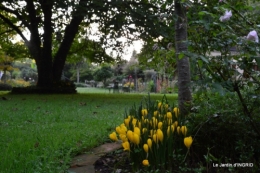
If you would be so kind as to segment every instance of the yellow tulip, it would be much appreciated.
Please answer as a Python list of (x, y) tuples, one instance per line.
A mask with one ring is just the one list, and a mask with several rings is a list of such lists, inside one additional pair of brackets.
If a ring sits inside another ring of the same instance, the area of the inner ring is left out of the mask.
[(158, 111), (154, 111), (154, 114), (153, 114), (155, 118), (158, 114)]
[(121, 130), (125, 133), (126, 133), (127, 129), (127, 128), (124, 123), (120, 125)]
[(133, 132), (130, 130), (128, 130), (127, 133), (127, 137), (131, 142), (135, 141), (133, 139)]
[(158, 143), (158, 139), (157, 134), (153, 134), (152, 138), (153, 136), (153, 141), (156, 143)]
[(175, 127), (173, 123), (171, 126), (172, 133), (173, 132), (175, 131)]
[(144, 150), (147, 154), (148, 152), (148, 148), (149, 148), (148, 144), (144, 144), (143, 147)]
[(134, 133), (133, 134), (133, 142), (134, 144), (139, 145), (140, 141), (140, 136), (138, 134)]
[(128, 141), (128, 140), (125, 134), (119, 134), (119, 137), (123, 142)]
[(168, 119), (168, 125), (171, 125), (172, 123), (172, 119)]
[(189, 137), (186, 137), (184, 138), (184, 142), (185, 146), (189, 149), (193, 141), (192, 137), (190, 135)]
[(135, 127), (137, 122), (137, 119), (135, 117), (132, 121), (133, 127)]
[(139, 120), (138, 125), (139, 129), (141, 129), (141, 122)]
[(134, 127), (134, 133), (138, 134), (140, 137), (140, 129), (138, 127)]
[(153, 126), (155, 129), (158, 123), (158, 120), (154, 117), (152, 117), (153, 121)]
[(154, 131), (152, 130), (150, 130), (150, 136), (152, 137), (154, 133)]
[(187, 127), (186, 126), (182, 126), (181, 129), (182, 134), (185, 136), (186, 136), (187, 131)]
[(116, 127), (116, 131), (118, 134), (122, 134), (122, 132), (120, 126), (118, 126)]
[(144, 124), (148, 124), (149, 122), (149, 120), (148, 119), (144, 119)]
[(180, 126), (178, 126), (177, 129), (178, 134), (180, 134)]
[(141, 110), (142, 116), (146, 116), (148, 113), (147, 109), (143, 109)]
[(175, 121), (174, 123), (175, 127), (178, 127), (178, 121)]
[(144, 166), (148, 166), (149, 165), (149, 161), (146, 159), (147, 160), (143, 160), (142, 163)]
[(130, 119), (128, 118), (124, 120), (125, 125), (128, 127), (129, 127), (129, 125)]
[(167, 104), (164, 105), (165, 110), (168, 110), (169, 105)]
[(158, 108), (160, 109), (162, 104), (160, 101), (158, 104)]
[(163, 140), (163, 133), (161, 129), (158, 129), (157, 132), (158, 139), (162, 142)]
[(147, 132), (147, 128), (143, 128), (142, 131), (143, 134)]
[(179, 115), (179, 108), (175, 107), (173, 110), (173, 111), (175, 115), (177, 119)]
[(147, 139), (147, 143), (150, 149), (151, 149), (152, 145), (152, 141), (149, 137), (149, 139)]
[(171, 112), (167, 112), (166, 115), (168, 119), (172, 119), (172, 113)]
[(112, 132), (109, 136), (111, 140), (116, 141), (118, 140), (117, 136), (115, 132)]
[(122, 143), (122, 145), (124, 149), (124, 151), (130, 151), (130, 145), (128, 141), (126, 141)]
[(158, 124), (158, 129), (161, 129), (163, 124), (164, 123), (160, 122)]

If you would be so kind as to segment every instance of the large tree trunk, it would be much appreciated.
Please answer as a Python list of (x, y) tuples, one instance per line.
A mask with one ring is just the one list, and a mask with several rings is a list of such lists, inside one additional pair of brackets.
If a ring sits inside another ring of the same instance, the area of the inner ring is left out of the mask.
[(188, 57), (185, 56), (181, 58), (179, 57), (180, 53), (187, 51), (187, 42), (186, 44), (187, 38), (187, 22), (186, 11), (182, 6), (180, 2), (180, 0), (175, 0), (175, 11), (177, 18), (177, 20), (175, 24), (175, 44), (177, 61), (178, 79), (178, 101), (180, 112), (183, 115), (187, 115), (189, 111), (189, 107), (191, 99), (192, 99), (191, 94), (190, 87), (189, 89), (190, 79), (190, 68), (189, 61)]
[(53, 83), (52, 65), (52, 57), (40, 57), (38, 61), (36, 61), (37, 65), (38, 76), (37, 87), (48, 87), (46, 88), (52, 87)]
[[(84, 16), (80, 10), (73, 12), (73, 18), (70, 24), (66, 27), (63, 40), (60, 45), (59, 49), (53, 59), (52, 54), (52, 44), (53, 30), (51, 20), (52, 12), (51, 12), (53, 1), (49, 0), (50, 1), (44, 1), (41, 3), (44, 15), (44, 24), (43, 43), (43, 47), (41, 47), (41, 43), (37, 27), (34, 33), (32, 29), (30, 44), (29, 43), (29, 47), (31, 53), (36, 61), (38, 73), (38, 78), (37, 87), (52, 87), (54, 82), (57, 82), (61, 80), (62, 72), (65, 64), (66, 58), (69, 52), (70, 48), (77, 33), (81, 22), (83, 20)], [(80, 0), (80, 4), (84, 3), (85, 0)], [(31, 10), (33, 13), (33, 4)]]

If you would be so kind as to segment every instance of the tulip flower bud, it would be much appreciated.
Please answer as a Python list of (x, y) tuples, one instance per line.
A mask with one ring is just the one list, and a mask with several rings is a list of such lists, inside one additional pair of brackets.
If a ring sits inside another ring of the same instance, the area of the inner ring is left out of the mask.
[(180, 134), (180, 126), (178, 126), (177, 129), (178, 134)]
[(128, 141), (127, 137), (125, 136), (127, 135), (121, 134), (120, 133), (119, 138), (124, 142)]
[(186, 126), (182, 126), (181, 129), (182, 134), (185, 136), (186, 136), (187, 131), (187, 127)]
[(135, 117), (132, 121), (133, 128), (134, 126), (135, 128), (137, 121), (137, 119)]
[(135, 141), (133, 139), (133, 132), (130, 130), (128, 130), (127, 133), (127, 137), (131, 142)]
[(175, 127), (178, 127), (178, 121), (175, 121), (174, 124)]
[(178, 118), (179, 114), (179, 108), (175, 107), (173, 110), (174, 113), (176, 118)]
[(109, 136), (111, 140), (116, 141), (118, 140), (117, 136), (115, 132), (112, 132)]
[(137, 145), (139, 145), (140, 141), (140, 136), (138, 134), (134, 133), (133, 138), (133, 143)]
[(147, 160), (143, 160), (142, 164), (145, 166), (148, 166), (149, 165), (149, 161)]
[(171, 112), (167, 112), (166, 115), (168, 119), (172, 119), (172, 113)]
[(140, 137), (140, 129), (137, 127), (134, 128), (134, 133), (138, 134)]
[(153, 134), (152, 138), (153, 136), (153, 141), (156, 143), (158, 143), (158, 139), (157, 134)]
[(125, 125), (128, 127), (129, 127), (129, 125), (130, 119), (128, 118), (124, 120)]
[(157, 136), (158, 138), (162, 143), (163, 139), (163, 133), (161, 129), (158, 129), (157, 132)]
[(176, 131), (175, 130), (175, 125), (173, 124), (172, 123), (171, 128), (172, 132)]
[(122, 143), (122, 145), (124, 149), (124, 151), (130, 151), (130, 145), (128, 141), (126, 141)]
[(152, 148), (152, 141), (149, 137), (149, 139), (147, 139), (147, 143), (150, 149)]
[(160, 101), (158, 104), (158, 109), (160, 109), (162, 104)]
[(147, 132), (147, 128), (143, 128), (142, 131), (143, 134)]
[(162, 121), (161, 123), (160, 121), (158, 124), (158, 129), (161, 129), (163, 125)]
[(186, 137), (184, 138), (184, 142), (185, 146), (189, 149), (193, 141), (192, 137), (190, 136), (191, 137)]
[(148, 113), (147, 109), (143, 109), (141, 110), (142, 116), (146, 116)]
[(143, 147), (144, 150), (147, 154), (148, 152), (148, 148), (149, 148), (148, 144), (144, 144)]
[(167, 104), (165, 104), (164, 107), (164, 108), (167, 112), (169, 105)]

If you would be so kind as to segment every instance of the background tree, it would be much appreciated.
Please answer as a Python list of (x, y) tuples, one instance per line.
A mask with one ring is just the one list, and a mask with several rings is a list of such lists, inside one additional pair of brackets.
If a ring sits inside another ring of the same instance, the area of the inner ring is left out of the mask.
[(67, 61), (69, 63), (74, 65), (76, 69), (76, 74), (77, 78), (76, 82), (79, 83), (80, 81), (80, 71), (82, 68), (86, 68), (90, 67), (88, 65), (92, 62), (96, 63), (109, 62), (107, 63), (114, 61), (114, 59), (106, 53), (104, 48), (100, 45), (101, 44), (92, 40), (84, 39), (78, 37), (80, 36), (77, 36), (68, 54)]
[(93, 75), (94, 75), (94, 79), (97, 81), (102, 81), (104, 87), (107, 86), (107, 79), (113, 76), (113, 72), (111, 67), (109, 65), (105, 64), (100, 67), (102, 68), (96, 70)]
[(1, 76), (3, 79), (1, 79), (5, 82), (3, 83), (6, 83), (7, 77), (7, 71), (9, 71), (12, 75), (12, 73), (14, 70), (13, 66), (12, 65), (12, 64), (14, 60), (12, 57), (8, 56), (3, 53), (0, 52), (0, 70), (3, 71), (3, 75), (2, 73)]
[[(154, 21), (154, 19), (161, 9), (159, 7), (161, 4), (154, 5), (145, 0), (137, 2), (133, 0), (127, 1), (89, 1), (85, 0), (73, 1), (60, 1), (46, 0), (42, 1), (38, 0), (13, 1), (1, 0), (0, 10), (1, 8), (0, 19), (13, 30), (19, 34), (28, 48), (31, 55), (36, 61), (38, 73), (38, 81), (37, 86), (46, 87), (51, 87), (54, 81), (58, 81), (61, 79), (62, 73), (66, 59), (74, 39), (78, 32), (87, 33), (87, 31), (79, 27), (90, 26), (91, 23), (98, 23), (99, 30), (100, 42), (107, 45), (109, 43), (115, 45), (113, 49), (122, 50), (122, 47), (117, 39), (112, 39), (115, 41), (108, 41), (113, 38), (117, 38), (122, 36), (129, 37), (136, 39), (139, 34), (136, 33), (142, 33), (140, 36), (144, 38), (148, 36), (157, 37), (165, 32), (165, 29), (161, 23)], [(57, 52), (53, 52), (53, 39), (59, 40)], [(29, 32), (30, 38), (28, 40), (23, 31)], [(9, 17), (7, 17), (2, 13), (6, 13), (10, 14), (13, 20)]]

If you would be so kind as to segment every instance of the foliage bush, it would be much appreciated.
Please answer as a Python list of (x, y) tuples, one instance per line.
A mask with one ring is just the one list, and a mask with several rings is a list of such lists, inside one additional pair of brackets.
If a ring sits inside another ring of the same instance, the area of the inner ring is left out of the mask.
[[(194, 96), (194, 102), (193, 113), (189, 116), (188, 120), (192, 126), (194, 137), (196, 141), (193, 145), (192, 156), (208, 172), (218, 171), (231, 172), (243, 172), (250, 170), (252, 172), (257, 172), (260, 168), (259, 161), (260, 163), (260, 150), (259, 137), (250, 124), (250, 119), (243, 114), (243, 109), (239, 103), (239, 101), (234, 93), (227, 93), (223, 96), (218, 93), (207, 92)], [(254, 167), (252, 168), (245, 168), (229, 166), (225, 168), (219, 168), (213, 167), (213, 164), (219, 164), (226, 163), (232, 164), (239, 163), (252, 163)], [(258, 123), (258, 128), (260, 125), (260, 117), (258, 113), (255, 118)]]
[(8, 84), (1, 82), (0, 83), (0, 91), (11, 91), (12, 90), (12, 86)]
[(22, 79), (16, 79), (14, 80), (13, 78), (12, 80), (8, 80), (7, 83), (13, 87), (27, 87), (31, 85), (31, 83)]
[(11, 93), (22, 94), (55, 94), (71, 94), (76, 93), (76, 87), (74, 83), (70, 81), (61, 81), (57, 82), (54, 82), (52, 87), (45, 88), (45, 87), (30, 86), (26, 87), (13, 87)]
[[(256, 12), (252, 6), (248, 6), (241, 2), (235, 1), (221, 1), (213, 7), (205, 8), (198, 12), (198, 19), (190, 22), (190, 52), (183, 53), (189, 56), (193, 66), (193, 79), (195, 84), (196, 92), (193, 109), (194, 112), (190, 116), (189, 121), (192, 125), (194, 137), (196, 142), (193, 146), (193, 155), (196, 159), (207, 172), (259, 172), (260, 168), (259, 161), (260, 154), (259, 150), (260, 130), (260, 119), (259, 112), (260, 96), (259, 87), (260, 89), (259, 70), (255, 67), (260, 66), (260, 44), (257, 36), (250, 36), (251, 32), (259, 33), (259, 27)], [(252, 163), (254, 168), (236, 168), (229, 166), (226, 168), (212, 168), (212, 163)], [(227, 21), (220, 20), (227, 12), (234, 14), (225, 20)], [(219, 52), (215, 55), (211, 52)]]
[(134, 87), (134, 82), (128, 82), (124, 84), (123, 87), (127, 87), (133, 89)]
[(74, 83), (76, 87), (87, 87), (87, 84), (83, 83)]

